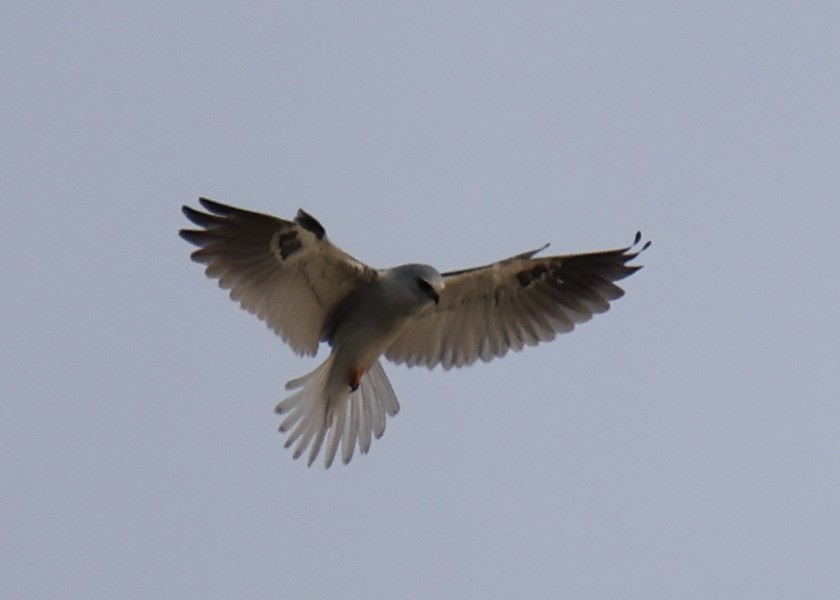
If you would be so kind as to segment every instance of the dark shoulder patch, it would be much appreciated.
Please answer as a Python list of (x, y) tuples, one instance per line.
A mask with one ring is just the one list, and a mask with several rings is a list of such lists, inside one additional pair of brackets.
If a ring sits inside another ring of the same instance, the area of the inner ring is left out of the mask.
[(295, 218), (295, 222), (301, 227), (312, 233), (320, 240), (324, 238), (326, 234), (324, 227), (312, 216), (301, 209), (299, 209)]
[(293, 254), (302, 248), (302, 244), (297, 235), (297, 231), (293, 228), (286, 229), (288, 230), (278, 232), (275, 237), (277, 248), (276, 248), (283, 260), (287, 259)]
[(535, 280), (543, 276), (549, 269), (543, 264), (537, 264), (537, 265), (527, 270), (520, 271), (516, 276), (519, 283), (523, 288), (528, 286)]

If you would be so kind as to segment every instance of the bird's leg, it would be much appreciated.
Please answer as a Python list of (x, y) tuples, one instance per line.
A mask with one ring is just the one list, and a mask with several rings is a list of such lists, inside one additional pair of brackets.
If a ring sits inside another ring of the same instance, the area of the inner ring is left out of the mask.
[(358, 368), (351, 371), (349, 382), (351, 392), (355, 392), (358, 388), (365, 370)]

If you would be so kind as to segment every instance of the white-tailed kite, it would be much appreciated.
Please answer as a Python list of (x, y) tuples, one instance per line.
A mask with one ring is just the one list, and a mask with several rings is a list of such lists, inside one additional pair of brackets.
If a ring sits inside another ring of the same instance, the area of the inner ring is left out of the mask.
[(200, 248), (191, 254), (193, 260), (207, 265), (205, 273), (231, 292), (230, 297), (273, 329), (299, 355), (315, 355), (322, 341), (332, 347), (329, 357), (313, 371), (286, 384), (287, 390), (297, 390), (278, 404), (275, 411), (286, 416), (278, 429), (289, 434), (285, 444), (297, 459), (309, 447), (308, 464), (312, 464), (326, 442), (325, 465), (330, 467), (341, 443), (343, 462), (350, 462), (357, 444), (361, 453), (368, 452), (372, 436), (378, 438), (385, 432), (386, 417), (397, 414), (399, 403), (380, 362), (380, 355), (396, 363), (448, 369), (504, 356), (507, 352), (550, 340), (609, 308), (609, 303), (625, 293), (614, 283), (642, 267), (626, 265), (651, 243), (634, 250), (642, 239), (638, 232), (632, 246), (593, 253), (533, 258), (548, 245), (489, 265), (441, 274), (429, 265), (409, 264), (387, 269), (374, 269), (355, 259), (330, 242), (321, 223), (300, 209), (293, 222), (200, 198), (204, 213), (184, 205), (185, 217), (203, 229), (180, 230), (181, 237)]

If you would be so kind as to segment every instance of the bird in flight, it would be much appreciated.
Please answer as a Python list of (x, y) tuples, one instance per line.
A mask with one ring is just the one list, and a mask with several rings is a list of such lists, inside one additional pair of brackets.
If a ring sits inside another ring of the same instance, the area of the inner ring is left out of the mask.
[(398, 400), (381, 364), (380, 357), (409, 366), (442, 367), (446, 370), (504, 356), (507, 352), (547, 341), (602, 312), (625, 293), (614, 282), (627, 277), (642, 267), (626, 264), (648, 247), (638, 232), (632, 245), (617, 249), (573, 255), (534, 257), (548, 245), (488, 265), (444, 273), (424, 264), (408, 264), (386, 269), (375, 269), (353, 258), (330, 241), (322, 224), (301, 209), (291, 221), (199, 198), (205, 212), (183, 205), (184, 215), (201, 229), (184, 229), (179, 232), (184, 239), (200, 248), (191, 254), (192, 260), (206, 265), (205, 275), (217, 279), (221, 288), (230, 290), (230, 297), (276, 332), (299, 355), (314, 356), (323, 341), (331, 348), (329, 357), (311, 372), (285, 384), (292, 393), (277, 405), (276, 412), (285, 416), (278, 429), (288, 435), (284, 446), (293, 448), (294, 459), (308, 450), (308, 465), (313, 463), (323, 447), (326, 468), (331, 466), (341, 445), (341, 459), (348, 464), (357, 445), (361, 453), (368, 453), (372, 438), (381, 438), (388, 417), (399, 412)]

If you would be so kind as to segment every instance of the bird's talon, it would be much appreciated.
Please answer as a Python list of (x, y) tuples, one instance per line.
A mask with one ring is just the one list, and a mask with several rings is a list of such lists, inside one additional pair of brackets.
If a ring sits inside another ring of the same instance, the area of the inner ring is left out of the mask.
[(360, 384), (364, 371), (361, 369), (357, 369), (351, 372), (349, 384), (351, 392), (355, 392), (358, 388)]

